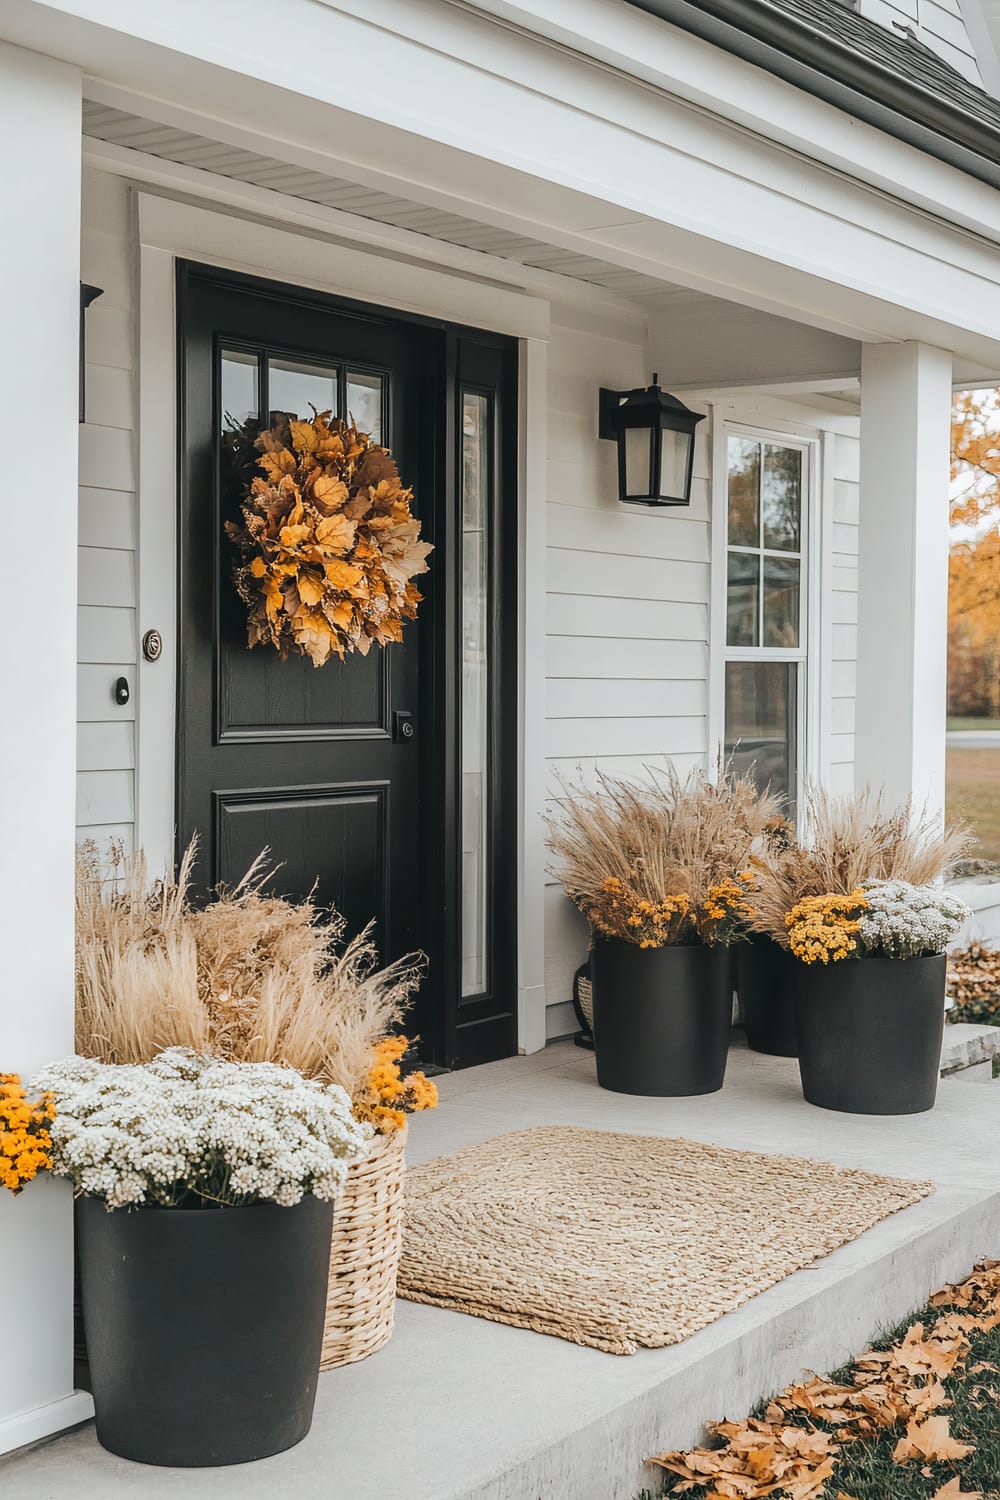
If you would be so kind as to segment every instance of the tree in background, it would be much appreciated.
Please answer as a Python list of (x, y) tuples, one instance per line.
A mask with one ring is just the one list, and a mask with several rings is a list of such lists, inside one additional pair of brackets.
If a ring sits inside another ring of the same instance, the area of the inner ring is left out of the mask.
[(1000, 718), (1000, 390), (964, 391), (955, 398), (952, 416), (952, 539), (949, 569), (949, 628), (948, 711), (954, 715)]

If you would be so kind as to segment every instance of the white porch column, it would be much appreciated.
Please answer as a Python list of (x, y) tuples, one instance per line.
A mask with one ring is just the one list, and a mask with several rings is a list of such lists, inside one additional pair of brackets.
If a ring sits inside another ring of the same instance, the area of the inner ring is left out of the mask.
[(861, 410), (858, 661), (855, 777), (857, 788), (884, 786), (891, 803), (910, 796), (936, 813), (944, 805), (950, 421), (952, 358), (948, 352), (916, 342), (864, 345), (862, 361)]
[[(0, 1070), (29, 1074), (44, 1062), (73, 1051), (76, 580), (81, 131), (81, 80), (78, 69), (0, 42), (0, 199), (6, 210), (0, 242), (0, 285), (4, 286), (0, 403), (6, 425), (3, 466), (4, 606), (0, 645), (0, 806)], [(0, 1452), (18, 1446), (86, 1417), (90, 1398), (72, 1394), (72, 1210), (68, 1185), (50, 1179), (33, 1182), (17, 1199), (0, 1188), (0, 1269), (3, 1279), (3, 1360), (0, 1364)]]

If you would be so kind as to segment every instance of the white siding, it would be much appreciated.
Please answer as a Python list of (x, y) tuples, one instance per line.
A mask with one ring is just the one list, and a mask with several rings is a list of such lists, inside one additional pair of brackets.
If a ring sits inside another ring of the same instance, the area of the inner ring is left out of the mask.
[(865, 16), (891, 29), (897, 26), (909, 27), (923, 44), (935, 52), (970, 81), (981, 84), (982, 80), (974, 46), (961, 11), (959, 0), (860, 0), (857, 9)]
[[(547, 761), (549, 786), (554, 790), (557, 776), (592, 778), (596, 769), (641, 776), (645, 766), (670, 758), (682, 771), (705, 762), (708, 747), (709, 451), (707, 421), (699, 429), (691, 511), (627, 509), (617, 504), (616, 448), (597, 438), (597, 390), (602, 386), (625, 389), (647, 384), (651, 377), (646, 326), (555, 307), (549, 352), (547, 558)], [(546, 889), (545, 921), (547, 1034), (552, 1037), (576, 1030), (570, 1000), (573, 973), (587, 954), (586, 924), (553, 882)]]
[[(134, 733), (137, 647), (136, 613), (136, 568), (135, 419), (136, 401), (134, 287), (129, 241), (127, 188), (121, 179), (94, 172), (84, 173), (81, 278), (104, 290), (86, 314), (86, 424), (80, 426), (78, 622), (78, 685), (77, 818), (79, 837), (116, 838), (131, 846), (134, 835), (135, 766)], [(112, 693), (118, 676), (127, 676), (134, 696), (126, 707), (118, 707)]]

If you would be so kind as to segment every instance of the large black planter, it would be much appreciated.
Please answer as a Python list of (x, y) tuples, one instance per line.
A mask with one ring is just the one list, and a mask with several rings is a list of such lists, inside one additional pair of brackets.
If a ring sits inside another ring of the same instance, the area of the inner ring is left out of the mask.
[(796, 993), (796, 1022), (803, 1093), (808, 1102), (833, 1111), (878, 1115), (919, 1113), (934, 1107), (940, 1066), (945, 1001), (946, 957), (940, 956), (900, 960), (882, 957), (848, 958), (828, 965), (795, 963)]
[(736, 983), (750, 1049), (761, 1053), (789, 1057), (797, 1056), (794, 1004), (796, 960), (788, 951), (765, 935), (756, 935), (735, 947)]
[(332, 1205), (308, 1196), (292, 1209), (269, 1204), (232, 1208), (181, 1210), (154, 1207), (107, 1212), (102, 1201), (83, 1197), (76, 1206), (86, 1336), (99, 1442), (112, 1453), (147, 1464), (198, 1467), (241, 1463), (281, 1452), (305, 1438), (311, 1423), (320, 1361), (332, 1225)]
[(683, 1096), (714, 1092), (722, 1087), (726, 1068), (732, 1012), (732, 970), (729, 950), (721, 946), (669, 946), (650, 950), (612, 938), (597, 941), (592, 956), (594, 1038), (598, 1081), (603, 1088), (623, 1093), (654, 1096)]

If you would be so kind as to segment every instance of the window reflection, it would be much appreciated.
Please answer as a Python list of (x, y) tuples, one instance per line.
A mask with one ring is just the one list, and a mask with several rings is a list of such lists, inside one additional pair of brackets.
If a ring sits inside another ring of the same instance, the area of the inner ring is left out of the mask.
[(765, 556), (763, 562), (763, 645), (792, 648), (799, 644), (799, 623), (800, 609), (799, 576), (800, 565), (798, 559), (788, 559)]
[(347, 413), (359, 430), (370, 435), (377, 444), (382, 442), (382, 423), (384, 378), (382, 374), (347, 370)]
[(731, 646), (754, 646), (759, 644), (759, 590), (760, 560), (757, 554), (730, 552), (728, 558), (727, 603), (727, 644)]
[(731, 434), (728, 440), (728, 538), (730, 545), (757, 547), (759, 542), (760, 443), (755, 440)]
[(487, 991), (489, 816), (489, 740), (490, 668), (488, 630), (489, 589), (488, 556), (491, 448), (491, 398), (465, 391), (462, 404), (462, 972), (462, 996), (478, 995)]
[(800, 449), (766, 443), (761, 486), (761, 504), (763, 524), (763, 544), (765, 548), (789, 551), (799, 551), (802, 466), (802, 453)]
[(271, 357), (268, 362), (268, 404), (271, 414), (282, 413), (304, 419), (311, 418), (314, 407), (318, 412), (331, 411), (336, 417), (339, 413), (338, 369)]
[(259, 379), (258, 356), (254, 353), (232, 350), (223, 350), (221, 356), (221, 411), (223, 432), (229, 428), (242, 426), (248, 418), (257, 417), (259, 410)]
[(753, 662), (727, 662), (725, 680), (725, 757), (738, 775), (751, 772), (759, 787), (785, 794), (792, 809), (796, 797), (798, 664), (794, 662)]

